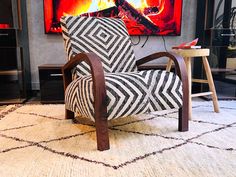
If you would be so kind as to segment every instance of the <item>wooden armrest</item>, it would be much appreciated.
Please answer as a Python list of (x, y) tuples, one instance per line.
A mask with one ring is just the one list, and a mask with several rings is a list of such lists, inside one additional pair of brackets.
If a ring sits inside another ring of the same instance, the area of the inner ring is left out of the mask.
[[(70, 60), (64, 65), (62, 69), (64, 85), (64, 89), (65, 91), (67, 87), (72, 81), (72, 75), (71, 70), (75, 67), (81, 62), (83, 61), (87, 63), (90, 66), (93, 83), (93, 87), (94, 101), (95, 112), (98, 112), (103, 115), (100, 117), (106, 118), (107, 109), (104, 105), (105, 102), (106, 104), (106, 97), (105, 80), (103, 67), (101, 61), (101, 60), (96, 54), (92, 53), (82, 53), (78, 54)], [(101, 115), (96, 115), (99, 116)]]
[[(183, 58), (175, 53), (167, 52), (157, 52), (159, 53), (155, 53), (140, 59), (136, 61), (136, 64), (139, 69), (142, 69), (142, 67), (141, 65), (149, 62), (160, 58), (163, 57), (167, 57), (172, 60), (174, 61), (175, 65), (176, 74), (179, 76), (182, 81), (187, 83), (188, 82), (188, 78), (186, 68), (186, 66)], [(151, 66), (150, 69), (152, 69)], [(153, 69), (155, 69), (154, 67)]]
[[(78, 54), (67, 62), (62, 68), (63, 77), (64, 81), (64, 88), (65, 90), (72, 80), (72, 75), (71, 70), (75, 68), (77, 65), (83, 61), (87, 63), (90, 67), (93, 80), (95, 80), (94, 76), (98, 81), (104, 80), (104, 73), (102, 65), (101, 60), (96, 54), (92, 53), (81, 53), (79, 54)], [(100, 80), (97, 79), (102, 79)]]
[(189, 88), (188, 77), (185, 63), (183, 57), (180, 56), (175, 53), (169, 52), (157, 52), (159, 53), (155, 53), (140, 59), (136, 61), (136, 63), (138, 67), (143, 64), (157, 59), (163, 57), (167, 57), (173, 61), (174, 61), (175, 67), (175, 71), (176, 73), (182, 81), (183, 95), (183, 107), (187, 106), (188, 108), (189, 102)]

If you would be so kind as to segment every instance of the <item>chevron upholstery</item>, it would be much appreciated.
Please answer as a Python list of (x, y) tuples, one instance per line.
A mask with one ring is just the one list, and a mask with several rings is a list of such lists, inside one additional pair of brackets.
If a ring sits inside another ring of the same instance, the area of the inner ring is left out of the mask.
[[(123, 21), (119, 19), (109, 18), (82, 17), (76, 16), (67, 16), (61, 18), (61, 22), (65, 44), (65, 48), (69, 59), (70, 58), (81, 52), (92, 52), (96, 54), (101, 58), (102, 64), (105, 74), (106, 98), (107, 113), (106, 117), (110, 120), (115, 118), (161, 110), (179, 108), (182, 106), (182, 84), (178, 76), (172, 73), (158, 70), (138, 71), (136, 66), (136, 62), (130, 38)], [(65, 92), (65, 103), (66, 109), (94, 120), (94, 98), (92, 77), (90, 73), (89, 66), (85, 63), (80, 63), (77, 67), (77, 71), (78, 77), (70, 83)]]
[[(105, 74), (105, 79), (107, 98), (107, 114), (108, 120), (131, 115), (135, 115), (149, 112), (154, 111), (177, 108), (181, 107), (182, 103), (182, 85), (180, 80), (175, 74), (158, 70), (150, 70), (146, 71), (142, 71), (126, 73), (109, 73)], [(91, 75), (87, 75), (89, 76), (80, 77), (72, 82), (68, 87), (66, 91), (65, 98), (66, 108), (75, 112), (84, 117), (87, 117), (94, 120), (94, 106), (93, 84)]]
[[(137, 70), (135, 62), (135, 58), (131, 41), (124, 23), (121, 19), (101, 18), (90, 17), (70, 16), (66, 16), (61, 18), (62, 33), (65, 41), (65, 47), (69, 59), (75, 55), (82, 52), (92, 52), (96, 54), (101, 58), (105, 73), (106, 72), (131, 72)], [(84, 62), (83, 62), (77, 66), (77, 75), (80, 76), (90, 74), (90, 69), (88, 65)]]

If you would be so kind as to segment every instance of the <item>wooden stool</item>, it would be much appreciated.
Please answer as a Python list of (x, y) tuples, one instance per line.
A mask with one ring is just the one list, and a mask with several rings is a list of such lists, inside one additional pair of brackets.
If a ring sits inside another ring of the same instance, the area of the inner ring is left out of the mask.
[[(211, 95), (212, 97), (214, 107), (214, 111), (218, 113), (219, 111), (218, 101), (212, 76), (211, 71), (207, 58), (208, 55), (209, 57), (209, 49), (176, 49), (172, 51), (183, 57), (185, 61), (188, 75), (189, 87), (189, 117), (191, 120), (192, 114), (192, 97), (196, 97), (200, 96)], [(207, 80), (199, 79), (192, 79), (192, 75), (191, 66), (192, 57), (202, 57), (202, 59), (205, 71), (207, 78)], [(210, 91), (208, 92), (204, 92), (200, 93), (192, 94), (192, 82), (203, 83), (207, 83), (209, 86)], [(166, 70), (169, 71), (170, 71), (173, 61), (169, 59)]]

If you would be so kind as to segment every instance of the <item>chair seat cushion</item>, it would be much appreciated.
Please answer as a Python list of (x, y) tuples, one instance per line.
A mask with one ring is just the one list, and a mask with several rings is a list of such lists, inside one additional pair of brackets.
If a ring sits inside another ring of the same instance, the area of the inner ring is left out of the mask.
[[(182, 84), (178, 76), (173, 73), (159, 70), (150, 70), (146, 71), (141, 71), (126, 73), (105, 73), (105, 81), (107, 98), (106, 98), (107, 112), (107, 116), (108, 120), (112, 119), (145, 113), (155, 111), (177, 108), (180, 108), (182, 105)], [(73, 111), (82, 116), (88, 117), (94, 121), (94, 106), (93, 84), (91, 75), (86, 75), (88, 76), (83, 76), (76, 79), (68, 86), (65, 92), (65, 97), (66, 109)]]

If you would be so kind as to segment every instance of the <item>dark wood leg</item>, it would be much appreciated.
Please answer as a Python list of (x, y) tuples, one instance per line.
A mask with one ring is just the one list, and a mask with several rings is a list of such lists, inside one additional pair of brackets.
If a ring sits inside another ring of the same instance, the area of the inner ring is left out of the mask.
[(65, 109), (65, 118), (68, 119), (73, 119), (74, 117), (74, 112), (73, 112), (69, 110)]
[(189, 116), (189, 112), (188, 107), (183, 107), (179, 109), (179, 117), (178, 130), (182, 132), (187, 131), (188, 131), (189, 125), (188, 126)]
[[(93, 53), (81, 53), (76, 55), (76, 56), (72, 58), (64, 65), (62, 69), (63, 72), (64, 88), (65, 91), (67, 87), (72, 81), (71, 69), (72, 69), (77, 66), (80, 62), (84, 61), (85, 62), (90, 66), (93, 83), (94, 106), (95, 118), (95, 124), (97, 140), (97, 149), (101, 151), (109, 149), (109, 147), (108, 125), (106, 117), (107, 111), (106, 103), (107, 101), (106, 91), (105, 80), (104, 71), (100, 57)], [(70, 111), (66, 110), (66, 118), (74, 118), (74, 113)]]
[(97, 149), (101, 151), (107, 150), (110, 149), (109, 140), (108, 128), (108, 124), (107, 120), (103, 118), (104, 119), (100, 118), (97, 118), (95, 122), (96, 131), (97, 143)]

